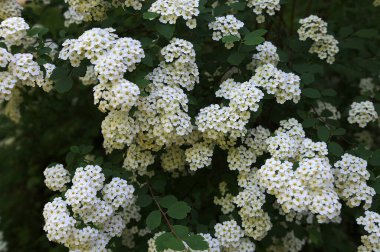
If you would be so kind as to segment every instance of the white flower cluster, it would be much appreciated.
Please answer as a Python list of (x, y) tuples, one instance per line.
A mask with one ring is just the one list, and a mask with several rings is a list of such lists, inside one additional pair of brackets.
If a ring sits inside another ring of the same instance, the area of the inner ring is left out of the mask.
[(131, 171), (138, 174), (139, 176), (143, 176), (145, 175), (150, 176), (154, 175), (153, 172), (149, 172), (147, 169), (149, 165), (153, 164), (155, 159), (154, 155), (148, 150), (143, 150), (140, 146), (133, 144), (131, 145), (130, 145), (127, 151), (123, 166), (126, 170)]
[[(327, 102), (323, 102), (319, 100), (317, 102), (317, 107), (313, 108), (315, 109), (311, 111), (314, 112), (320, 117), (321, 117), (334, 120), (338, 120), (341, 118), (341, 114), (339, 110), (334, 106), (331, 104)], [(332, 115), (327, 116), (323, 116), (323, 112), (326, 111)]]
[(53, 191), (58, 191), (62, 192), (66, 190), (66, 184), (70, 182), (71, 180), (69, 171), (65, 169), (63, 165), (62, 164), (59, 164), (52, 166), (45, 169), (43, 173), (45, 177), (45, 178), (44, 182), (47, 187), (48, 188)]
[(362, 159), (349, 154), (344, 154), (340, 160), (334, 164), (335, 169), (333, 169), (335, 180), (335, 184), (339, 195), (343, 200), (347, 201), (347, 205), (352, 208), (360, 205), (362, 201), (365, 202), (364, 207), (366, 209), (370, 208), (372, 203), (372, 198), (375, 194), (375, 190), (367, 185), (366, 183), (370, 176), (370, 174), (366, 168), (368, 163)]
[(280, 10), (281, 6), (280, 5), (280, 0), (247, 0), (247, 6), (251, 8), (253, 8), (253, 12), (257, 15), (256, 19), (258, 23), (263, 23), (265, 20), (264, 12), (265, 12), (269, 15), (272, 16), (276, 13), (275, 12)]
[(352, 124), (356, 123), (362, 128), (366, 127), (368, 123), (373, 122), (374, 122), (378, 119), (378, 115), (375, 109), (374, 104), (370, 101), (364, 101), (362, 102), (354, 102), (352, 103), (349, 111), (348, 121), (351, 125)]
[(164, 61), (146, 77), (153, 82), (148, 88), (150, 93), (148, 96), (140, 98), (135, 114), (136, 120), (140, 127), (140, 131), (136, 140), (144, 149), (152, 149), (157, 151), (165, 145), (170, 146), (173, 144), (179, 144), (183, 143), (185, 137), (189, 135), (193, 129), (190, 116), (187, 114), (188, 110), (188, 98), (182, 88), (189, 90), (193, 89), (195, 84), (199, 82), (199, 74), (197, 66), (195, 63), (195, 52), (191, 43), (181, 39), (173, 38), (167, 46), (161, 49), (161, 53), (164, 57)]
[(269, 215), (263, 210), (263, 206), (265, 202), (265, 189), (261, 187), (258, 183), (258, 176), (257, 169), (253, 168), (252, 170), (240, 172), (238, 178), (238, 185), (243, 189), (234, 199), (234, 203), (240, 208), (239, 212), (242, 222), (242, 226), (244, 230), (245, 235), (253, 238), (256, 240), (260, 240), (264, 238), (272, 227)]
[(12, 17), (17, 17), (21, 16), (22, 6), (16, 1), (18, 0), (3, 0), (1, 1), (0, 2), (0, 19), (4, 19), (2, 20)]
[(356, 141), (360, 144), (364, 145), (365, 148), (370, 149), (372, 148), (374, 143), (374, 139), (371, 133), (367, 130), (362, 130), (364, 131), (356, 132), (354, 135)]
[(265, 89), (268, 94), (272, 94), (276, 97), (276, 101), (281, 104), (285, 103), (288, 100), (293, 100), (296, 104), (300, 99), (301, 92), (300, 85), (300, 77), (292, 73), (286, 73), (278, 69), (272, 64), (266, 64), (258, 67), (255, 71), (255, 75), (251, 79), (256, 85)]
[(248, 238), (243, 238), (241, 239), (240, 239), (239, 243), (236, 248), (234, 247), (230, 247), (226, 248), (225, 247), (223, 251), (228, 252), (237, 252), (235, 251), (244, 252), (254, 252), (256, 248), (256, 245)]
[(379, 7), (380, 5), (380, 0), (374, 0), (373, 4), (375, 7)]
[(267, 41), (264, 42), (256, 47), (257, 53), (253, 55), (252, 60), (253, 58), (252, 64), (251, 62), (252, 67), (250, 65), (250, 69), (259, 66), (267, 64), (270, 64), (274, 66), (277, 66), (278, 62), (280, 61), (279, 56), (277, 53), (277, 47), (272, 44), (271, 42)]
[(186, 21), (186, 25), (191, 29), (196, 28), (196, 21), (195, 17), (199, 15), (199, 9), (198, 11), (199, 4), (199, 0), (156, 0), (149, 9), (150, 13), (151, 12), (157, 13), (161, 15), (159, 20), (163, 23), (175, 24), (178, 18), (178, 17), (182, 17)]
[(104, 184), (105, 180), (101, 167), (88, 165), (89, 166), (77, 168), (74, 175), (71, 188), (64, 193), (64, 198), (58, 197), (45, 205), (43, 213), (45, 220), (44, 229), (47, 233), (48, 240), (62, 244), (67, 247), (72, 251), (106, 251), (106, 247), (111, 238), (121, 235), (126, 223), (130, 221), (130, 216), (124, 217), (125, 214), (129, 215), (128, 211), (131, 205), (134, 205), (135, 198), (133, 195), (134, 187), (128, 184), (125, 180), (118, 178), (113, 178), (108, 184)]
[(128, 114), (122, 111), (111, 111), (106, 117), (103, 121), (101, 127), (104, 140), (103, 145), (107, 153), (111, 152), (115, 149), (123, 149), (125, 145), (129, 145), (134, 141), (135, 136), (138, 132), (139, 128), (138, 126), (132, 118), (128, 116)]
[[(217, 17), (216, 16), (215, 21), (209, 23), (209, 29), (213, 30), (212, 39), (216, 41), (222, 40), (223, 37), (230, 36), (235, 36), (239, 38), (241, 37), (239, 30), (240, 29), (244, 26), (244, 23), (239, 20), (232, 15), (228, 15), (226, 16)], [(234, 43), (232, 42), (227, 42), (226, 41), (225, 46), (227, 49), (231, 49), (234, 45)]]
[(236, 249), (239, 245), (239, 241), (244, 237), (244, 233), (240, 226), (239, 226), (235, 220), (230, 220), (232, 221), (225, 221), (221, 223), (217, 223), (214, 227), (215, 231), (215, 236), (218, 240), (221, 246), (228, 248), (231, 247)]
[(379, 87), (375, 85), (374, 80), (373, 78), (362, 78), (360, 81), (359, 86), (360, 90), (360, 94), (363, 95), (368, 95), (372, 96), (376, 93), (375, 92), (379, 90)]
[(363, 244), (358, 247), (358, 252), (362, 252), (379, 251), (380, 249), (380, 216), (378, 213), (370, 211), (366, 211), (364, 216), (359, 217), (356, 221), (360, 225), (364, 226), (364, 230), (368, 233), (368, 235), (364, 235), (360, 238)]
[(334, 179), (331, 166), (327, 157), (327, 145), (323, 142), (314, 142), (306, 137), (301, 124), (294, 119), (285, 120), (280, 122), (281, 127), (277, 129), (274, 136), (267, 139), (268, 146), (268, 150), (271, 156), (259, 170), (258, 175), (260, 185), (266, 189), (269, 194), (275, 195), (282, 209), (286, 214), (292, 211), (303, 214), (311, 213), (316, 215), (318, 222), (323, 223), (330, 222), (340, 215), (341, 206), (338, 195), (334, 189)]
[(174, 145), (166, 149), (166, 150), (161, 156), (161, 165), (164, 171), (169, 172), (171, 173), (173, 177), (177, 177), (180, 175), (185, 175), (186, 173), (185, 164), (186, 166), (186, 156), (185, 151), (178, 146)]
[(131, 7), (135, 10), (141, 10), (142, 6), (142, 2), (146, 1), (144, 0), (113, 0), (112, 3), (112, 5), (116, 7), (120, 6), (125, 7)]
[(98, 21), (102, 20), (106, 18), (107, 14), (106, 12), (110, 9), (111, 5), (112, 4), (107, 1), (103, 0), (65, 0), (66, 4), (67, 2), (71, 8), (77, 13), (83, 16), (83, 20), (87, 22), (93, 20)]
[(19, 17), (11, 17), (4, 20), (0, 23), (0, 37), (4, 37), (4, 42), (9, 45), (20, 45), (22, 41), (22, 40), (26, 35), (27, 30), (29, 29), (29, 25), (25, 22), (23, 18)]
[(67, 10), (68, 11), (65, 11), (63, 15), (65, 19), (64, 24), (65, 27), (69, 27), (72, 24), (81, 24), (84, 20), (84, 15), (80, 13), (77, 12), (74, 8), (70, 6)]
[[(12, 99), (13, 94), (17, 93), (16, 89), (22, 86), (37, 86), (42, 87), (44, 91), (49, 92), (52, 88), (52, 81), (49, 79), (51, 74), (55, 67), (54, 65), (47, 63), (44, 66), (46, 72), (44, 73), (34, 58), (33, 54), (27, 53), (17, 53), (13, 55), (4, 48), (0, 48), (0, 67), (6, 69), (0, 72), (0, 102), (13, 100)], [(0, 36), (7, 45), (9, 47), (13, 45), (20, 45), (24, 38), (26, 40), (26, 32), (29, 27), (22, 18), (15, 17), (4, 20), (0, 24)], [(13, 113), (19, 109), (14, 109), (17, 107), (21, 100), (16, 97), (13, 102), (8, 102), (6, 110), (10, 113), (10, 118), (15, 121), (18, 121), (19, 113)]]
[(207, 141), (196, 143), (189, 148), (185, 151), (186, 160), (189, 164), (190, 168), (191, 171), (195, 171), (197, 170), (205, 167), (211, 165), (212, 157), (214, 149), (214, 144)]
[(228, 191), (227, 187), (227, 183), (223, 181), (219, 183), (219, 191), (221, 195), (220, 197), (215, 196), (214, 199), (214, 203), (215, 205), (219, 205), (221, 208), (222, 213), (225, 214), (231, 213), (235, 208), (234, 204), (233, 203), (234, 196), (230, 193)]
[(302, 42), (309, 38), (314, 42), (308, 52), (317, 54), (320, 59), (325, 59), (331, 65), (335, 60), (335, 56), (339, 51), (338, 45), (338, 41), (331, 35), (327, 35), (327, 23), (320, 18), (314, 15), (311, 15), (308, 17), (300, 20), (299, 22), (301, 26), (298, 30), (299, 37)]
[(12, 91), (11, 97), (9, 101), (7, 103), (4, 109), (4, 115), (8, 117), (11, 120), (16, 123), (17, 123), (21, 120), (20, 106), (23, 100), (23, 98), (19, 89), (15, 88)]

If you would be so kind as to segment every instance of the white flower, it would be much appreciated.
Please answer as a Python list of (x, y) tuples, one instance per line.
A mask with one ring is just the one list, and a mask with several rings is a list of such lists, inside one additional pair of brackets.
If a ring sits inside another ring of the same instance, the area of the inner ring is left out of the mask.
[(362, 102), (356, 102), (352, 103), (349, 112), (348, 121), (351, 125), (352, 124), (356, 123), (362, 128), (366, 127), (368, 123), (376, 121), (378, 119), (378, 115), (375, 109), (374, 104), (370, 101), (364, 101)]
[(51, 167), (46, 168), (43, 173), (44, 173), (45, 178), (44, 182), (45, 184), (50, 190), (55, 191), (64, 191), (66, 188), (66, 184), (70, 182), (71, 181), (70, 177), (70, 173), (64, 168), (62, 164), (58, 164)]
[[(209, 23), (209, 29), (213, 30), (213, 32), (212, 36), (213, 40), (218, 41), (227, 36), (235, 36), (239, 38), (241, 37), (239, 31), (244, 25), (244, 23), (237, 19), (232, 15), (226, 15), (228, 16), (216, 17), (214, 22)], [(228, 49), (232, 48), (234, 46), (233, 42), (226, 42), (224, 46)]]

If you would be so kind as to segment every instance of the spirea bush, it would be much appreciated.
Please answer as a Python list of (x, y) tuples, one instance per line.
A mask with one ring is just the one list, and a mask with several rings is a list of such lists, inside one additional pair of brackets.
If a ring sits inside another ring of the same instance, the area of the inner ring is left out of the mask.
[(256, 0), (0, 0), (0, 251), (68, 251), (75, 252), (144, 251), (153, 252), (170, 251), (217, 252), (380, 251), (380, 37), (380, 1), (332, 0), (328, 1)]

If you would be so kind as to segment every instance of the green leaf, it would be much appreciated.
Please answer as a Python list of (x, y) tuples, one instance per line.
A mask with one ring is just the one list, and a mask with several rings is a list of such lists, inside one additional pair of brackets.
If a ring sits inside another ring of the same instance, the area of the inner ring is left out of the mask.
[(370, 38), (377, 37), (379, 35), (378, 30), (374, 29), (362, 29), (354, 33), (355, 36), (363, 38)]
[(302, 90), (302, 94), (307, 97), (310, 98), (315, 99), (317, 99), (321, 98), (321, 94), (320, 94), (319, 90), (312, 88), (306, 88)]
[(241, 2), (238, 2), (230, 4), (230, 7), (233, 9), (241, 11), (244, 10), (246, 5), (244, 4), (246, 3)]
[(136, 204), (141, 207), (145, 207), (149, 206), (152, 202), (152, 198), (148, 195), (144, 194), (140, 194), (139, 196), (138, 194), (138, 197), (136, 201)]
[(191, 210), (191, 209), (186, 202), (181, 201), (174, 204), (169, 207), (167, 212), (170, 217), (176, 219), (184, 219)]
[(265, 35), (266, 30), (256, 30), (258, 31), (251, 32), (245, 35), (244, 42), (247, 45), (254, 45), (252, 46), (258, 45), (264, 42), (266, 40), (262, 37), (263, 33), (262, 35), (263, 31)]
[(156, 238), (155, 242), (157, 251), (163, 251), (169, 249), (171, 249), (177, 251), (181, 251), (185, 249), (185, 247), (182, 241), (177, 239), (170, 233), (165, 233)]
[(174, 33), (175, 27), (174, 25), (164, 24), (156, 24), (156, 26), (155, 27), (159, 34), (160, 34), (166, 38), (167, 39), (171, 39)]
[(331, 154), (338, 157), (342, 156), (344, 152), (343, 148), (337, 143), (335, 142), (330, 142), (328, 145), (328, 149)]
[(315, 79), (314, 74), (309, 73), (305, 73), (301, 75), (301, 79), (304, 84), (307, 85), (313, 83)]
[(184, 239), (186, 243), (192, 250), (196, 250), (203, 251), (208, 250), (209, 246), (208, 244), (201, 235), (192, 235)]
[(69, 70), (66, 66), (62, 66), (60, 67), (56, 67), (53, 71), (50, 77), (51, 80), (55, 80), (67, 78), (68, 74), (69, 74)]
[(251, 35), (249, 36), (260, 37), (264, 35), (267, 33), (267, 30), (263, 29), (259, 29), (257, 30), (256, 30), (250, 33)]
[(329, 130), (327, 127), (323, 126), (322, 127), (318, 127), (317, 134), (320, 140), (326, 142), (328, 141), (330, 135)]
[(169, 208), (172, 205), (178, 202), (177, 198), (175, 196), (171, 195), (167, 195), (167, 196), (160, 198), (158, 201), (161, 206), (165, 208)]
[(370, 164), (374, 166), (380, 166), (380, 149), (379, 149), (375, 151), (374, 151), (370, 160), (369, 161)]
[(73, 85), (73, 81), (71, 77), (69, 77), (65, 79), (60, 79), (56, 81), (55, 82), (54, 88), (60, 93), (64, 93), (69, 91), (72, 87)]
[(236, 65), (236, 66), (241, 64), (242, 63), (244, 59), (246, 54), (241, 53), (237, 52), (232, 53), (227, 59), (227, 62), (231, 64), (232, 65)]
[(32, 37), (36, 35), (39, 35), (37, 36), (41, 37), (47, 33), (48, 33), (49, 29), (45, 27), (41, 26), (36, 26), (38, 27), (34, 27), (27, 31), (27, 35)]
[(146, 220), (146, 224), (149, 229), (152, 230), (153, 230), (158, 227), (161, 223), (161, 214), (159, 210), (154, 210), (156, 211), (152, 211), (148, 216)]
[(333, 97), (337, 95), (337, 92), (333, 89), (326, 89), (322, 91), (322, 95), (324, 96)]
[(226, 43), (227, 42), (235, 42), (240, 40), (241, 39), (237, 36), (231, 35), (227, 36), (226, 36), (222, 38), (222, 42)]
[(308, 118), (304, 120), (302, 124), (304, 128), (309, 128), (314, 126), (317, 122), (318, 121), (314, 118)]
[(158, 13), (150, 12), (144, 12), (143, 15), (143, 19), (153, 20), (154, 19), (158, 17), (159, 15)]
[(186, 238), (186, 236), (187, 238), (189, 234), (189, 230), (188, 227), (180, 225), (173, 225), (173, 228), (177, 236), (181, 238), (182, 239)]
[(345, 135), (346, 131), (344, 128), (337, 128), (339, 129), (335, 129), (333, 132), (333, 136), (334, 135), (340, 136)]

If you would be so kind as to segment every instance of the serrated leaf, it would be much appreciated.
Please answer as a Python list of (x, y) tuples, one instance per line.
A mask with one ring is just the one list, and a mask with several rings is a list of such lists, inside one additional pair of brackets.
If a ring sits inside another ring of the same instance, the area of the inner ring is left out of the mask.
[(181, 238), (182, 239), (186, 238), (186, 236), (187, 238), (189, 234), (189, 230), (188, 227), (180, 225), (173, 225), (173, 228), (177, 236)]
[(354, 33), (355, 36), (363, 38), (371, 38), (375, 37), (379, 35), (378, 30), (374, 29), (362, 29)]
[(145, 207), (149, 206), (152, 202), (153, 201), (151, 197), (149, 195), (143, 194), (139, 194), (141, 195), (138, 195), (136, 202), (137, 205), (141, 207)]
[(319, 90), (312, 88), (306, 88), (302, 90), (302, 94), (307, 97), (310, 98), (315, 99), (317, 99), (321, 98), (321, 94), (320, 94)]
[(314, 126), (317, 122), (318, 121), (314, 118), (308, 118), (304, 120), (302, 124), (304, 128), (309, 128)]
[(164, 24), (156, 24), (156, 26), (155, 27), (159, 34), (160, 34), (166, 38), (167, 39), (171, 39), (174, 33), (175, 27), (174, 25)]
[(330, 153), (335, 156), (339, 157), (343, 155), (344, 151), (343, 149), (338, 143), (334, 142), (330, 142), (328, 145), (328, 147), (329, 153)]
[(370, 164), (374, 166), (380, 166), (380, 149), (379, 149), (375, 151), (374, 151), (370, 160), (369, 161)]
[(153, 20), (154, 19), (160, 16), (159, 15), (158, 13), (150, 12), (144, 12), (143, 15), (143, 19)]
[(171, 195), (168, 195), (163, 197), (159, 199), (158, 200), (159, 204), (163, 207), (165, 208), (169, 208), (172, 205), (178, 202), (177, 198), (175, 196)]
[(231, 35), (227, 36), (226, 36), (222, 38), (222, 42), (226, 43), (229, 42), (235, 42), (240, 40), (241, 39), (237, 36)]
[(208, 244), (201, 235), (190, 235), (190, 236), (185, 239), (184, 239), (186, 243), (192, 250), (196, 250), (203, 251), (208, 250), (209, 246)]
[(244, 39), (244, 43), (247, 45), (249, 45), (253, 46), (258, 45), (264, 42), (265, 40), (264, 38), (256, 34), (254, 33), (256, 32), (251, 32), (246, 35)]
[(176, 219), (184, 219), (191, 210), (191, 209), (186, 202), (181, 201), (174, 204), (169, 207), (167, 212), (170, 217)]
[(60, 93), (64, 93), (69, 91), (72, 87), (73, 85), (73, 81), (71, 77), (69, 77), (65, 79), (60, 79), (56, 81), (55, 82), (54, 88)]
[(232, 65), (236, 65), (236, 66), (241, 64), (243, 61), (245, 57), (245, 54), (237, 52), (232, 53), (227, 59), (227, 62), (231, 64)]
[(161, 215), (160, 211), (156, 210), (154, 211), (152, 211), (148, 216), (146, 220), (146, 224), (149, 229), (152, 230), (153, 230), (158, 227), (161, 223)]
[(323, 126), (322, 127), (318, 127), (317, 134), (320, 140), (321, 140), (325, 142), (327, 142), (329, 138), (330, 134), (329, 129), (327, 127)]
[(170, 233), (164, 233), (156, 238), (155, 242), (157, 251), (163, 251), (169, 249), (171, 249), (177, 251), (181, 251), (185, 249), (185, 247), (182, 241), (177, 239)]

